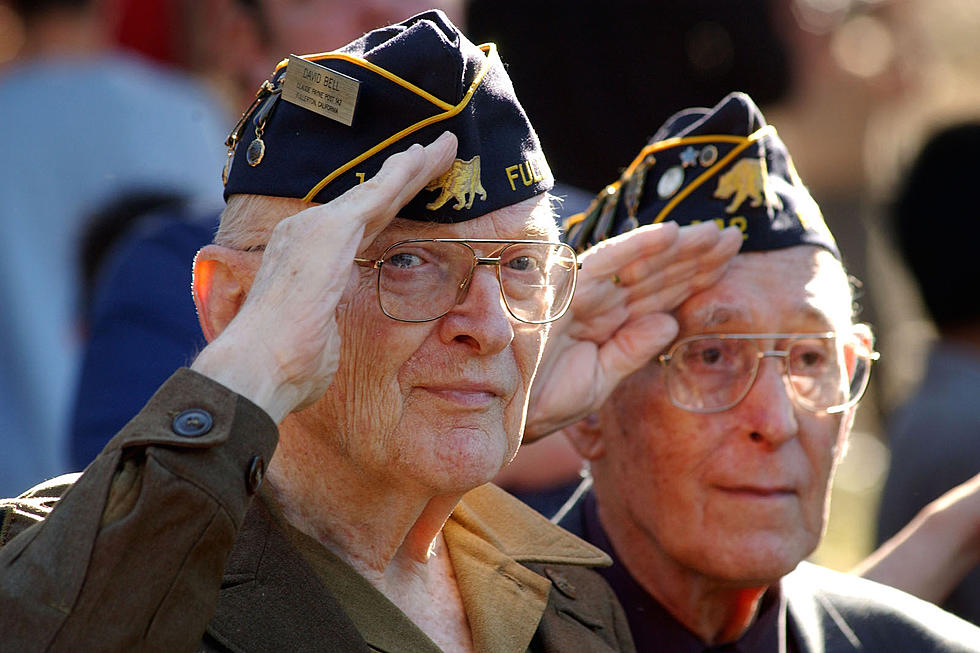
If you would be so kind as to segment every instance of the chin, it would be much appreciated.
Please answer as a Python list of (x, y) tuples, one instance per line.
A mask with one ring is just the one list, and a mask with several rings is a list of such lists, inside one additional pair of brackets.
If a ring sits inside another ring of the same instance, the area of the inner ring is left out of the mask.
[(454, 429), (440, 437), (440, 443), (431, 466), (432, 478), (435, 486), (447, 493), (452, 492), (463, 493), (491, 481), (513, 455), (513, 449), (504, 437), (491, 435), (484, 431), (475, 429)]
[[(699, 556), (705, 575), (740, 586), (749, 587), (773, 584), (790, 572), (815, 549), (816, 543), (807, 538), (789, 538), (778, 533), (763, 533), (727, 541), (725, 547), (715, 547)], [(710, 561), (707, 565), (703, 564), (705, 560)]]

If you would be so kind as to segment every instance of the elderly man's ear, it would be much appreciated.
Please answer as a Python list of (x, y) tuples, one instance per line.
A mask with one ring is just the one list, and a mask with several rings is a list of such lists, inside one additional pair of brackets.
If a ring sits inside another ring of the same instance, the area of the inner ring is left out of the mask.
[(232, 249), (217, 245), (208, 245), (200, 250), (195, 257), (193, 269), (193, 295), (202, 332), (208, 342), (214, 340), (227, 326), (238, 312), (246, 298), (261, 260), (261, 254), (257, 253)]
[(577, 422), (565, 427), (562, 431), (582, 458), (590, 461), (594, 461), (602, 458), (605, 452), (605, 443), (599, 427), (599, 417), (593, 413)]

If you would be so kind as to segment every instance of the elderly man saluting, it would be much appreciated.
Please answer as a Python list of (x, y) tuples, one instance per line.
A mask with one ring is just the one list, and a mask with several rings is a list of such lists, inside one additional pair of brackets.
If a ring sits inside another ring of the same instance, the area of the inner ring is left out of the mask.
[(856, 406), (867, 385), (874, 354), (870, 327), (852, 322), (853, 297), (836, 243), (796, 172), (784, 145), (748, 96), (736, 92), (711, 109), (689, 109), (670, 118), (614, 185), (601, 194), (588, 213), (572, 217), (568, 240), (581, 248), (638, 227), (670, 220), (683, 224), (715, 220), (743, 231), (742, 248), (718, 283), (689, 297), (673, 312), (678, 336), (668, 349), (622, 380), (599, 411), (565, 430), (590, 465), (595, 488), (567, 510), (559, 522), (613, 555), (614, 566), (601, 570), (624, 606), (638, 651), (733, 652), (980, 651), (980, 630), (930, 604), (884, 586), (801, 562), (815, 549), (824, 531), (833, 472), (844, 451)]
[[(475, 47), (439, 12), (430, 12), (368, 34), (336, 52), (288, 58), (262, 88), (229, 139), (228, 202), (215, 243), (198, 253), (193, 291), (208, 344), (189, 369), (177, 372), (78, 478), (59, 479), (0, 505), (0, 649), (21, 651), (369, 651), (602, 651), (632, 648), (626, 622), (607, 585), (589, 568), (607, 557), (486, 484), (513, 456), (523, 436), (540, 435), (593, 411), (620, 380), (674, 337), (668, 312), (691, 293), (714, 282), (738, 247), (738, 233), (713, 226), (640, 229), (581, 259), (559, 241), (548, 196), (552, 176), (493, 46)], [(541, 392), (530, 392), (540, 362)]]

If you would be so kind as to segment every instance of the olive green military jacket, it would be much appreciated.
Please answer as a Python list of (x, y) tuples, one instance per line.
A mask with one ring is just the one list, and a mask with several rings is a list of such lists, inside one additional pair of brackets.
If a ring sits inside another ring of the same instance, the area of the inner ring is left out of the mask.
[[(259, 407), (207, 378), (185, 369), (166, 382), (141, 412), (110, 443), (81, 476), (62, 477), (0, 504), (0, 651), (236, 651), (245, 652), (390, 650), (367, 641), (260, 501), (251, 501), (278, 440), (277, 427)], [(543, 589), (541, 619), (527, 633), (527, 651), (633, 651), (625, 618), (609, 587), (588, 566), (604, 563), (604, 554), (538, 518), (514, 513), (519, 527), (497, 539), (480, 533), (481, 516), (469, 513), (446, 526), (475, 532), (499, 548), (502, 562), (485, 575), (509, 578), (515, 591)], [(477, 497), (484, 513), (498, 504), (492, 490)]]

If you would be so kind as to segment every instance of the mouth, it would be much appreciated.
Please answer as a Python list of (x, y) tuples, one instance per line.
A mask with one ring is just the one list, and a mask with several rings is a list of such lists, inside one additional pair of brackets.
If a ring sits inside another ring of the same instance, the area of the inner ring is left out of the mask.
[(421, 386), (419, 389), (445, 402), (466, 408), (485, 408), (494, 403), (504, 395), (504, 391), (500, 388), (489, 384), (475, 383), (453, 383), (455, 384)]
[(793, 488), (784, 486), (739, 485), (734, 486), (722, 486), (717, 488), (725, 494), (737, 497), (753, 499), (777, 499), (797, 496), (796, 492)]

